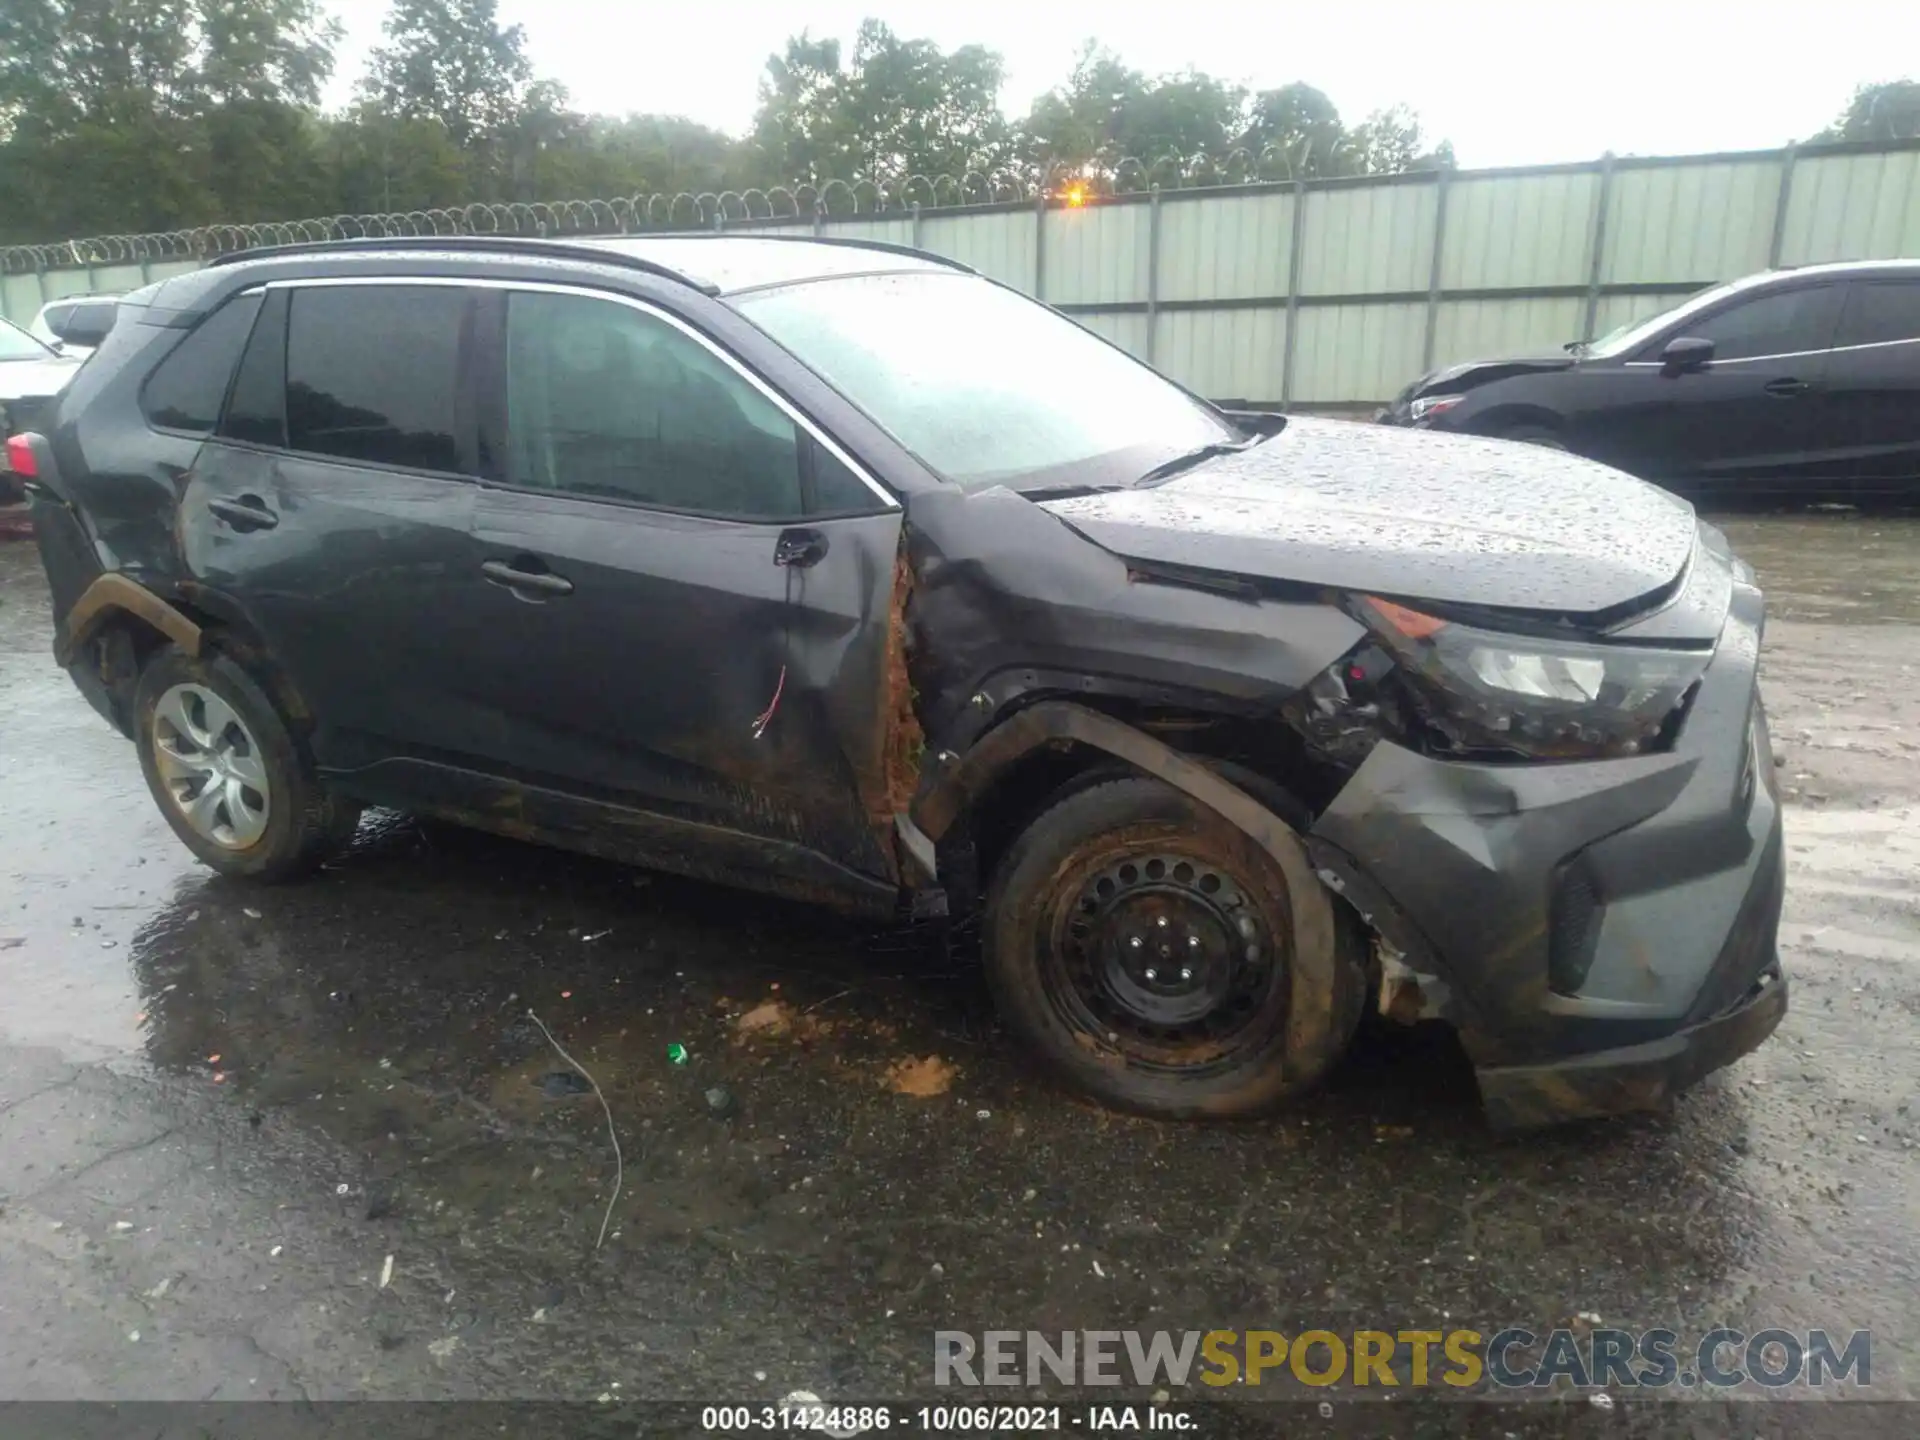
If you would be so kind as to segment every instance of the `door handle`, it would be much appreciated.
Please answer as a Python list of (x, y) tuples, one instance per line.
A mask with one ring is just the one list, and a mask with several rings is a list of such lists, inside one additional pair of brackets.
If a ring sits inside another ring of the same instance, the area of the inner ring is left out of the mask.
[(817, 564), (828, 552), (828, 538), (823, 532), (809, 528), (792, 528), (782, 531), (775, 544), (774, 563), (778, 566), (805, 569)]
[(1792, 377), (1781, 377), (1767, 382), (1763, 387), (1766, 393), (1774, 397), (1789, 398), (1802, 394), (1809, 388), (1808, 383)]
[(520, 564), (497, 560), (486, 560), (480, 567), (483, 574), (489, 581), (505, 586), (526, 598), (567, 595), (573, 592), (573, 582), (549, 571), (524, 568)]
[(258, 495), (243, 494), (235, 498), (215, 497), (207, 501), (208, 510), (226, 521), (235, 529), (242, 531), (274, 528), (278, 522), (277, 516)]

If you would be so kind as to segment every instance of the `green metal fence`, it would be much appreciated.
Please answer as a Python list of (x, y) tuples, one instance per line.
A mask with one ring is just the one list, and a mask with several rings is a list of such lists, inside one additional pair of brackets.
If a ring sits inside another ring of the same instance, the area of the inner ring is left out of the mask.
[(0, 313), (24, 324), (49, 298), (131, 287), (197, 266), (210, 252), (326, 236), (512, 231), (531, 234), (636, 233), (694, 227), (761, 233), (822, 233), (912, 243), (957, 259), (1057, 306), (1203, 394), (1266, 405), (1372, 406), (1430, 366), (1483, 354), (1553, 347), (1648, 314), (1707, 284), (1771, 266), (1920, 255), (1920, 140), (1677, 157), (1607, 157), (1592, 163), (1319, 180), (1217, 183), (1223, 172), (1183, 179), (1163, 166), (1122, 172), (1123, 191), (1076, 197), (1058, 182), (1043, 195), (980, 180), (912, 180), (893, 188), (847, 186), (522, 205), (216, 227), (157, 236), (115, 236), (0, 251)]

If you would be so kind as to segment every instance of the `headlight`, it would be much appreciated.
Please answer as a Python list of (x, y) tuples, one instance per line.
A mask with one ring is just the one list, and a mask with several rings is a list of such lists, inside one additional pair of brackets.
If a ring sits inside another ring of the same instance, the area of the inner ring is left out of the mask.
[(1458, 393), (1417, 397), (1409, 403), (1410, 418), (1416, 423), (1424, 423), (1463, 403), (1466, 396)]
[(1504, 634), (1448, 621), (1370, 596), (1357, 602), (1358, 612), (1409, 679), (1423, 718), (1461, 751), (1505, 750), (1539, 758), (1591, 758), (1630, 755), (1653, 748), (1712, 658), (1709, 652), (1606, 645)]

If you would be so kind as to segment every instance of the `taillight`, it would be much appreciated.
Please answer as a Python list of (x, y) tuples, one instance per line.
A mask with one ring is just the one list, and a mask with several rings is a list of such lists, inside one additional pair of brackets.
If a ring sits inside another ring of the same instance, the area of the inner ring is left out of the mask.
[(9, 468), (22, 478), (33, 479), (38, 478), (38, 465), (26, 434), (18, 434), (8, 438), (6, 442), (6, 456)]

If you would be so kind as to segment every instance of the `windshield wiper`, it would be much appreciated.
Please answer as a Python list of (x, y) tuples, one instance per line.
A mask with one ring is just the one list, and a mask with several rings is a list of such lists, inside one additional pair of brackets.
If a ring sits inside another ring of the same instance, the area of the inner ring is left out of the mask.
[(1239, 442), (1213, 442), (1181, 455), (1172, 458), (1150, 469), (1139, 477), (1132, 488), (1148, 488), (1209, 460), (1249, 449), (1267, 437), (1257, 437)]
[(1594, 343), (1592, 338), (1564, 342), (1563, 350), (1575, 356), (1580, 356), (1586, 354)]

